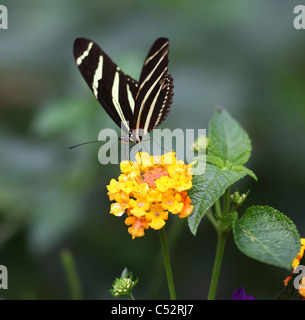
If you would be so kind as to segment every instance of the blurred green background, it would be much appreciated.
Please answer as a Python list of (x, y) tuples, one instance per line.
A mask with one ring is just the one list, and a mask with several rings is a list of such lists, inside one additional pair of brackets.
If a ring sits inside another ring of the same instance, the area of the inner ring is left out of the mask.
[[(68, 299), (70, 296), (60, 258), (61, 251), (66, 248), (73, 253), (82, 284), (84, 299), (112, 299), (108, 291), (114, 280), (126, 266), (140, 281), (133, 292), (136, 299), (168, 298), (167, 284), (160, 254), (159, 232), (148, 230), (143, 238), (132, 240), (122, 219), (109, 215), (110, 204), (105, 186), (120, 173), (117, 165), (102, 166), (98, 161), (99, 143), (69, 150), (69, 146), (96, 139), (100, 130), (107, 127), (115, 129), (115, 125), (96, 101), (76, 67), (72, 53), (73, 42), (76, 37), (87, 37), (97, 42), (127, 74), (137, 79), (148, 50), (157, 37), (164, 36), (170, 39), (170, 72), (174, 78), (174, 101), (168, 119), (162, 124), (161, 128), (208, 128), (208, 122), (218, 105), (223, 106), (248, 132), (253, 144), (252, 158), (247, 165), (259, 178), (257, 184), (248, 177), (240, 184), (241, 192), (251, 188), (251, 192), (241, 212), (248, 206), (257, 204), (273, 206), (291, 218), (297, 226), (301, 236), (305, 236), (304, 192), (305, 188), (305, 58), (305, 30), (295, 30), (293, 8), (302, 1), (266, 0), (187, 0), (156, 1), (134, 0), (81, 1), (1, 0), (8, 9), (8, 29), (0, 31), (0, 263), (8, 268), (8, 290), (0, 290), (0, 297), (6, 299)], [(190, 232), (185, 221), (177, 221), (174, 216), (168, 223), (169, 237), (176, 237), (171, 249), (173, 269), (178, 299), (206, 299), (208, 291), (216, 244), (216, 234), (209, 222), (204, 219), (195, 238)], [(247, 292), (259, 299), (272, 299), (283, 288), (282, 281), (289, 271), (262, 264), (246, 257), (237, 250), (230, 235), (226, 249), (217, 296), (218, 299), (230, 299), (234, 289), (244, 286)], [(178, 226), (180, 235), (172, 233)]]

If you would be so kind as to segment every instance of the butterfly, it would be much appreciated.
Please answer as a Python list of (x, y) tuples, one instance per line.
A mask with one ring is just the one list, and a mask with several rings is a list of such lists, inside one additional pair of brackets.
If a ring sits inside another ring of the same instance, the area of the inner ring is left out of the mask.
[(99, 46), (91, 40), (84, 38), (77, 38), (74, 43), (73, 51), (76, 64), (80, 72), (96, 98), (111, 118), (118, 126), (122, 128), (124, 135), (120, 137), (121, 142), (126, 143), (132, 142), (137, 144), (141, 141), (143, 136), (147, 134), (163, 122), (168, 115), (173, 98), (173, 78), (168, 72), (169, 39), (165, 38), (158, 38), (152, 46), (145, 60), (138, 82), (129, 76), (124, 74), (121, 70)]

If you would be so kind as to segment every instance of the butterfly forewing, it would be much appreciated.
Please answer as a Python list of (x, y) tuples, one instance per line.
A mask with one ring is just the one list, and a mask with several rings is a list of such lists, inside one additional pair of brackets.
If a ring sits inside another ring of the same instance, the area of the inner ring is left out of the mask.
[(168, 68), (168, 63), (169, 41), (167, 38), (160, 38), (155, 41), (146, 58), (144, 64), (141, 74), (139, 83), (139, 87), (136, 99), (133, 130), (143, 129), (148, 132), (158, 126), (166, 117), (169, 111), (172, 102), (173, 90), (173, 80), (171, 76), (167, 74)]
[(120, 69), (96, 43), (90, 40), (83, 38), (77, 38), (74, 43), (74, 57), (77, 65), (82, 75), (95, 96), (115, 123), (121, 128), (121, 121), (124, 125), (123, 129), (127, 134), (133, 125), (133, 116), (134, 112), (136, 95), (138, 90), (138, 83), (133, 79), (123, 73)]
[(166, 117), (168, 113), (172, 102), (173, 90), (173, 78), (167, 73), (168, 69), (169, 40), (165, 38), (161, 38), (157, 39), (151, 48), (145, 60), (141, 74), (139, 83), (124, 73), (95, 42), (84, 38), (77, 38), (74, 44), (74, 55), (76, 63), (82, 75), (95, 96), (115, 123), (119, 126), (123, 125), (123, 129), (127, 134), (120, 139), (124, 142), (129, 140), (135, 142), (141, 141), (140, 135), (147, 133), (159, 125)]

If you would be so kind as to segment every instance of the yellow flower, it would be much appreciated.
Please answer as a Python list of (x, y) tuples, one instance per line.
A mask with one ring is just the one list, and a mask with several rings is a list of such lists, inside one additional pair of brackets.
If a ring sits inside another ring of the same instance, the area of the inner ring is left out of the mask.
[(130, 199), (129, 202), (129, 207), (133, 209), (130, 209), (130, 213), (137, 217), (145, 216), (146, 212), (149, 208), (149, 203), (144, 200), (146, 199), (140, 199), (134, 200), (136, 199)]
[(111, 194), (114, 194), (120, 191), (119, 182), (118, 182), (114, 179), (113, 178), (110, 182), (110, 185), (107, 186), (108, 190)]
[(136, 190), (137, 186), (137, 183), (134, 181), (126, 181), (125, 183), (121, 183), (120, 189), (127, 194), (129, 194), (133, 191)]
[(300, 282), (299, 295), (300, 293), (301, 299), (301, 300), (305, 300), (305, 277), (303, 277)]
[(125, 224), (131, 226), (127, 229), (133, 238), (144, 236), (144, 230), (150, 228), (157, 230), (162, 228), (165, 224), (168, 217), (169, 213), (176, 214), (181, 218), (189, 217), (193, 209), (190, 198), (188, 197), (187, 192), (192, 186), (192, 175), (190, 174), (191, 164), (187, 165), (182, 161), (177, 160), (173, 151), (160, 156), (151, 156), (146, 153), (137, 153), (135, 162), (125, 161), (121, 162), (120, 167), (122, 172), (117, 181), (113, 178), (107, 187), (110, 200), (116, 202), (111, 205), (110, 213), (119, 216), (126, 212), (128, 216), (125, 221)]
[(149, 222), (149, 226), (154, 229), (157, 230), (162, 228), (165, 224), (165, 220), (169, 219), (168, 218), (168, 211), (165, 211), (160, 204), (152, 204), (150, 205), (150, 209), (146, 214), (146, 219), (151, 222)]
[(144, 229), (148, 229), (149, 228), (149, 224), (145, 217), (140, 217), (130, 216), (126, 218), (125, 223), (127, 225), (132, 225), (132, 226), (128, 228), (128, 232), (132, 235), (132, 239), (136, 238), (134, 237), (139, 237), (144, 236)]
[(151, 203), (154, 202), (162, 202), (163, 197), (161, 192), (159, 190), (155, 189), (150, 189), (147, 193), (147, 201)]
[(303, 257), (305, 248), (305, 238), (302, 238), (301, 241), (301, 246), (300, 251), (297, 256), (293, 261), (292, 264), (292, 268), (294, 269), (299, 265), (300, 261), (301, 258)]
[(156, 187), (160, 192), (166, 192), (171, 189), (174, 189), (176, 187), (176, 183), (175, 179), (171, 178), (167, 176), (162, 176), (155, 181)]
[(125, 207), (121, 204), (118, 202), (111, 204), (111, 210), (110, 212), (116, 216), (121, 216), (123, 215), (125, 211)]
[(184, 218), (189, 216), (193, 210), (193, 206), (191, 204), (191, 200), (188, 196), (186, 192), (181, 192), (182, 200), (183, 198), (182, 202), (184, 203), (184, 206), (180, 214), (179, 213), (179, 218)]
[[(293, 274), (296, 267), (300, 264), (300, 260), (301, 260), (304, 254), (305, 248), (305, 238), (302, 238), (301, 240), (301, 244), (300, 251), (294, 260), (293, 259), (292, 266), (293, 269), (292, 274)], [(301, 300), (305, 300), (305, 277), (303, 277), (300, 282), (300, 285), (299, 292)], [(284, 285), (287, 286), (292, 277), (290, 276), (288, 276), (284, 281)]]
[(163, 194), (163, 197), (161, 205), (164, 209), (169, 211), (174, 214), (180, 213), (182, 210), (184, 206), (184, 203), (182, 202), (182, 198), (180, 194), (173, 190), (169, 190)]

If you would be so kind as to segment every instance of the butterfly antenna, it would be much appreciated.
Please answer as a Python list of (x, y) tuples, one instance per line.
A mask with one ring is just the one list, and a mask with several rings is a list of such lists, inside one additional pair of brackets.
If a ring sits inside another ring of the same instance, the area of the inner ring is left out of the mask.
[(83, 145), (94, 143), (98, 142), (102, 142), (104, 141), (97, 140), (96, 141), (92, 141), (81, 143), (70, 147), (67, 149), (72, 149), (77, 147)]
[[(129, 157), (127, 151), (129, 147), (128, 148), (128, 144), (124, 145), (126, 144), (121, 143), (121, 151), (120, 155), (121, 157), (121, 161), (126, 159), (127, 160), (129, 161), (129, 164), (131, 164), (130, 155)], [(123, 152), (123, 155), (122, 154)], [(123, 157), (123, 160), (122, 158)]]
[[(142, 171), (143, 162), (142, 161), (142, 155), (143, 151), (138, 151), (138, 152), (140, 156), (141, 161), (140, 166), (140, 170), (141, 168), (140, 173), (141, 177), (144, 178)], [(143, 146), (144, 148), (144, 145)]]

